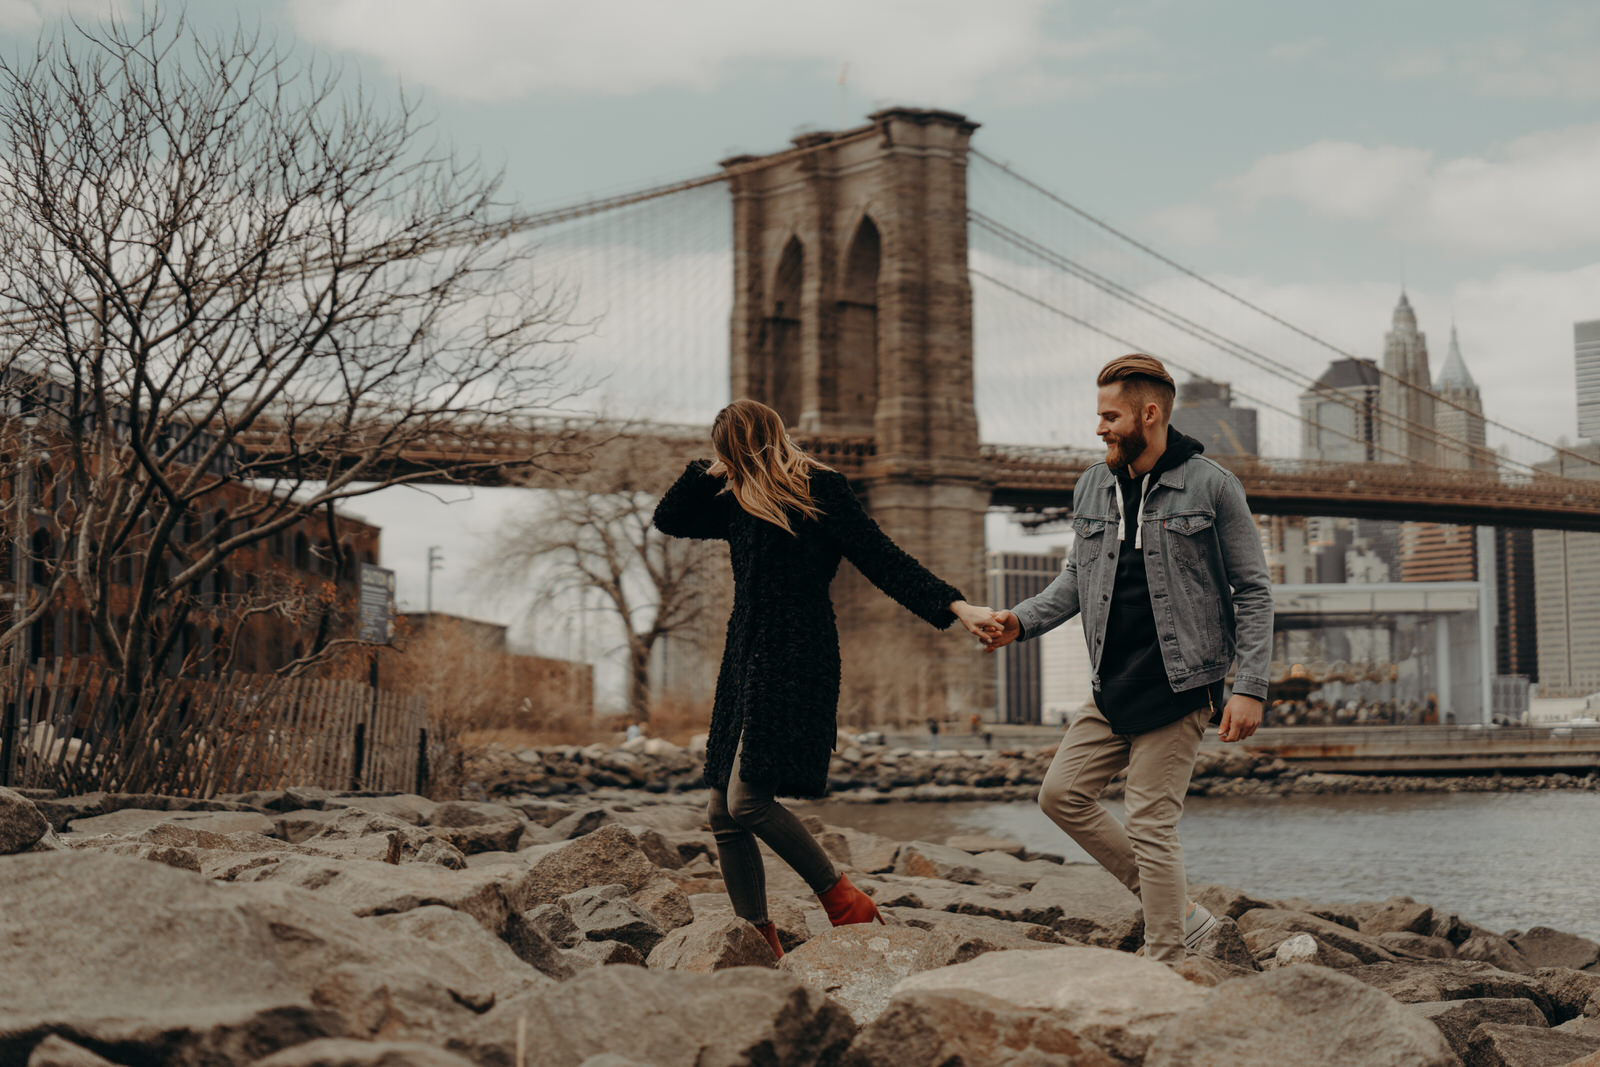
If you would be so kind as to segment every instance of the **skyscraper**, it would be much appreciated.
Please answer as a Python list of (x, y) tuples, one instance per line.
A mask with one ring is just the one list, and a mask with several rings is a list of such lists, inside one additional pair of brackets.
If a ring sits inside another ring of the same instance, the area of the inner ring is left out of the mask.
[[(1042, 685), (1042, 658), (1048, 650), (1042, 641), (1016, 642), (995, 654), (997, 718), (1001, 722), (1037, 724), (1042, 721), (1043, 698)], [(988, 595), (991, 603), (999, 605), (1016, 604), (1040, 592), (1062, 571), (1066, 548), (1054, 548), (1044, 553), (987, 552)]]
[(1487, 452), (1485, 422), (1480, 391), (1468, 370), (1460, 350), (1456, 329), (1452, 326), (1449, 353), (1433, 389), (1444, 402), (1435, 402), (1435, 427), (1441, 435), (1437, 456), (1439, 466), (1478, 469), (1488, 469), (1493, 466), (1492, 456)]
[(1249, 455), (1259, 455), (1256, 409), (1233, 406), (1230, 384), (1196, 376), (1178, 385), (1173, 421), (1182, 431), (1199, 440), (1205, 447), (1205, 454), (1214, 457)]
[(1380, 433), (1380, 461), (1432, 464), (1436, 461), (1432, 430), (1436, 422), (1425, 334), (1418, 329), (1416, 316), (1404, 291), (1394, 312), (1391, 329), (1386, 336), (1382, 368), (1385, 373), (1380, 386), (1379, 405), (1383, 415)]
[[(1536, 634), (1539, 684), (1545, 696), (1579, 696), (1600, 690), (1600, 533), (1538, 529), (1533, 531)], [(1600, 477), (1600, 467), (1568, 459), (1554, 459), (1538, 465), (1543, 470), (1580, 478)], [(1600, 441), (1573, 448), (1574, 452), (1600, 461)]]
[(1579, 436), (1600, 442), (1600, 320), (1574, 323), (1577, 397), (1578, 429)]
[(1301, 458), (1333, 462), (1370, 462), (1377, 458), (1377, 415), (1381, 376), (1374, 361), (1357, 359), (1340, 359), (1332, 362), (1319, 378), (1314, 387), (1300, 396), (1302, 434)]

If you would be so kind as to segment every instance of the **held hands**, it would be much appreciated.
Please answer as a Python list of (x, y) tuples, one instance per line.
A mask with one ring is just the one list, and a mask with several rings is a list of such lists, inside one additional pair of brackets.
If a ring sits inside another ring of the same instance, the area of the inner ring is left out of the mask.
[(991, 608), (978, 607), (963, 601), (956, 601), (948, 605), (949, 610), (954, 614), (968, 632), (987, 645), (989, 640), (999, 634), (1002, 628)]
[(995, 628), (984, 634), (978, 635), (983, 643), (985, 652), (991, 653), (1020, 638), (1020, 623), (1016, 615), (1011, 610), (1003, 610), (993, 614)]
[(1234, 742), (1243, 740), (1255, 733), (1261, 722), (1263, 703), (1260, 699), (1240, 694), (1234, 694), (1225, 705), (1219, 727), (1219, 737), (1224, 742)]

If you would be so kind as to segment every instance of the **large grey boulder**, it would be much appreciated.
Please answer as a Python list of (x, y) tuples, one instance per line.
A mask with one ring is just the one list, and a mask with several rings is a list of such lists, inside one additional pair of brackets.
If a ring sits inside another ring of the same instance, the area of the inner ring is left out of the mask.
[(345, 808), (389, 815), (413, 825), (422, 825), (438, 807), (440, 803), (415, 794), (394, 794), (379, 796), (336, 796), (325, 795), (319, 800), (315, 791), (290, 789), (289, 794), (299, 796), (297, 807), (310, 807)]
[(1345, 971), (1349, 976), (1373, 986), (1402, 1003), (1419, 1003), (1445, 1000), (1520, 997), (1531, 1001), (1548, 1020), (1555, 1012), (1552, 998), (1538, 978), (1502, 971), (1484, 962), (1453, 960), (1433, 960), (1367, 964)]
[(921, 966), (931, 933), (914, 927), (890, 927), (878, 924), (859, 924), (834, 928), (809, 940), (779, 961), (779, 968), (818, 988), (843, 1005), (858, 1025), (870, 1023), (888, 1004), (891, 992), (900, 980), (927, 967)]
[(1467, 1055), (1469, 1038), (1476, 1028), (1485, 1023), (1540, 1027), (1548, 1026), (1547, 1020), (1531, 1002), (1520, 998), (1477, 998), (1465, 1000), (1432, 1002), (1408, 1005), (1409, 1009), (1438, 1027), (1454, 1051), (1464, 1059)]
[(1490, 1023), (1485, 1023), (1474, 1030), (1468, 1041), (1468, 1050), (1463, 1059), (1467, 1067), (1565, 1067), (1600, 1051), (1600, 1038), (1590, 1038), (1547, 1028)]
[(426, 823), (430, 831), (442, 839), (448, 841), (467, 855), (489, 852), (515, 852), (527, 823), (517, 812), (503, 805), (491, 804), (478, 804), (456, 801), (441, 804), (427, 817)]
[(1357, 932), (1341, 924), (1305, 912), (1280, 909), (1257, 909), (1244, 913), (1236, 922), (1253, 952), (1259, 954), (1276, 948), (1277, 943), (1299, 933), (1312, 934), (1318, 942), (1353, 956), (1364, 963), (1393, 961), (1397, 958), (1375, 938)]
[(283, 885), (229, 886), (157, 864), (90, 852), (68, 852), (8, 858), (0, 885), (0, 975), (28, 975), (28, 981), (0, 981), (0, 1063), (25, 1063), (33, 1046), (51, 1032), (93, 1048), (115, 1062), (189, 1065), (251, 1062), (281, 1048), (323, 1037), (384, 1035), (425, 1040), (461, 1028), (502, 993), (551, 983), (528, 967), (525, 981), (499, 990), (455, 955), (430, 942), (363, 923), (342, 907)]
[(246, 831), (266, 835), (274, 831), (273, 819), (256, 812), (171, 811), (126, 808), (109, 813), (77, 819), (70, 823), (68, 829), (75, 834), (91, 835), (104, 834), (136, 835), (163, 824), (173, 824), (222, 835), (238, 831)]
[(95, 1053), (78, 1045), (52, 1034), (35, 1046), (27, 1061), (27, 1067), (120, 1067)]
[(563, 896), (559, 902), (587, 941), (617, 941), (631, 946), (646, 958), (653, 948), (662, 941), (666, 933), (662, 926), (650, 913), (627, 897), (627, 887), (620, 883), (583, 889)]
[(1513, 933), (1507, 938), (1532, 968), (1566, 968), (1580, 971), (1600, 964), (1600, 944), (1585, 938), (1546, 927), (1536, 926), (1524, 933)]
[(605, 967), (586, 971), (569, 981), (506, 1001), (481, 1017), (464, 1035), (446, 1044), (481, 1067), (513, 1067), (519, 1026), (527, 1048), (526, 1063), (547, 1067), (579, 1067), (593, 1057), (608, 1055), (660, 1067), (731, 1067), (742, 1064), (768, 1064), (795, 1067), (834, 1064), (856, 1031), (847, 1012), (816, 989), (777, 971), (744, 969), (705, 974), (650, 971), (632, 967)]
[(451, 844), (428, 831), (392, 815), (355, 808), (346, 809), (314, 835), (301, 842), (306, 846), (328, 853), (382, 862), (432, 864), (455, 870), (466, 867), (465, 856)]
[(310, 1042), (283, 1050), (254, 1063), (249, 1067), (473, 1067), (472, 1063), (458, 1055), (427, 1045), (413, 1042), (369, 1041), (327, 1038)]
[(1061, 867), (1043, 862), (1027, 862), (1000, 851), (974, 854), (959, 848), (919, 841), (903, 844), (897, 852), (894, 873), (916, 877), (936, 878), (968, 884), (1005, 885), (1027, 890), (1045, 876), (1060, 875)]
[(441, 905), (469, 915), (496, 936), (504, 931), (510, 912), (507, 895), (514, 876), (501, 868), (450, 870), (430, 863), (390, 864), (361, 860), (340, 860), (287, 854), (240, 872), (235, 880), (242, 884), (276, 882), (308, 890), (361, 916), (397, 913), (431, 905)]
[(30, 850), (51, 830), (51, 826), (34, 803), (11, 789), (0, 787), (0, 855), (12, 855)]
[(431, 943), (458, 963), (469, 974), (500, 996), (508, 996), (541, 982), (535, 968), (518, 956), (506, 942), (490, 933), (475, 920), (459, 911), (436, 905), (430, 905), (401, 913), (376, 916), (362, 920), (384, 930)]
[(1064, 947), (1033, 951), (990, 952), (967, 963), (912, 975), (895, 987), (890, 1002), (919, 993), (933, 992), (994, 997), (1018, 1009), (1051, 1016), (1053, 1021), (1124, 1061), (1137, 1064), (1151, 1042), (1174, 1016), (1204, 1001), (1206, 993), (1165, 966), (1116, 951), (1091, 947)]
[(1077, 942), (1132, 952), (1142, 944), (1144, 928), (1142, 906), (1134, 894), (1097, 865), (1050, 865), (1052, 871), (1025, 891), (1003, 886), (980, 885), (965, 887), (918, 878), (910, 893), (891, 893), (881, 902), (894, 906), (922, 907), (1047, 926)]
[(1574, 970), (1570, 968), (1553, 967), (1536, 970), (1532, 976), (1551, 999), (1550, 1020), (1554, 1025), (1580, 1016), (1600, 1020), (1600, 974)]
[(1434, 913), (1431, 906), (1419, 903), (1408, 897), (1396, 897), (1381, 903), (1356, 909), (1361, 932), (1373, 936), (1389, 933), (1431, 934), (1434, 923)]
[(1287, 968), (1218, 985), (1202, 1002), (1179, 1013), (1153, 1042), (1144, 1061), (1145, 1067), (1279, 1067), (1289, 1064), (1338, 1064), (1342, 1067), (1455, 1067), (1459, 1061), (1439, 1029), (1372, 988), (1331, 969), (1311, 965)]
[(836, 857), (836, 861), (866, 873), (883, 873), (894, 870), (901, 844), (893, 839), (865, 831), (849, 828), (841, 828), (839, 832), (848, 856)]
[(592, 885), (624, 884), (630, 893), (644, 888), (660, 876), (660, 870), (645, 854), (633, 834), (619, 825), (606, 825), (578, 839), (542, 851), (512, 889), (512, 904), (516, 911), (528, 910), (540, 904), (553, 902), (565, 895)]
[(1073, 1031), (1053, 1015), (1018, 1006), (1001, 999), (974, 992), (926, 991), (901, 994), (857, 1036), (842, 1062), (842, 1067), (1013, 1067), (1118, 1067), (1122, 1063)]
[(761, 933), (749, 922), (731, 915), (697, 920), (668, 934), (649, 954), (646, 965), (653, 970), (672, 970), (708, 973), (733, 968), (774, 968), (778, 962)]
[(1529, 973), (1535, 969), (1523, 955), (1505, 937), (1485, 931), (1481, 931), (1459, 943), (1456, 949), (1457, 956), (1462, 959), (1488, 962), (1503, 970), (1519, 973)]
[(1017, 921), (1009, 921), (981, 915), (963, 914), (908, 907), (879, 909), (894, 922), (930, 930), (944, 930), (959, 931), (961, 936), (984, 940), (1002, 948), (1026, 948), (1032, 946), (1018, 943), (1024, 941), (1047, 945), (1061, 945), (1078, 943), (1056, 932), (1053, 927)]

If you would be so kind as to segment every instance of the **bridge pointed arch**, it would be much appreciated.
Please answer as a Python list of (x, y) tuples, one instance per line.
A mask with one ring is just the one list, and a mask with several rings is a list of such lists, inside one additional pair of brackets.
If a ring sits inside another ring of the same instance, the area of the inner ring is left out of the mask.
[(837, 309), (837, 342), (833, 359), (834, 413), (841, 432), (869, 434), (873, 431), (878, 399), (878, 286), (882, 251), (880, 231), (870, 216), (864, 214), (847, 248)]
[(796, 235), (788, 240), (779, 257), (773, 281), (771, 303), (763, 325), (764, 396), (756, 396), (773, 407), (789, 426), (795, 426), (799, 421), (802, 403), (802, 377), (801, 334), (803, 287), (805, 275), (805, 248)]

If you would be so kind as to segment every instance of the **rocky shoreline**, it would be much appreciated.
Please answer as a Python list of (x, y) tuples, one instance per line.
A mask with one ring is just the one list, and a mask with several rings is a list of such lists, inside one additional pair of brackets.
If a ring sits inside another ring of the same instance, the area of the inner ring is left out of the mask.
[(983, 836), (906, 842), (810, 820), (826, 850), (881, 907), (890, 925), (831, 928), (814, 896), (784, 865), (768, 857), (768, 896), (786, 955), (778, 961), (756, 930), (730, 913), (699, 793), (523, 796), (483, 803), (292, 789), (207, 800), (114, 794), (68, 797), (0, 790), (0, 1064), (45, 1067), (248, 1064), (257, 1067), (604, 1067), (702, 1065), (1122, 1065), (1578, 1065), (1600, 1067), (1600, 944), (1547, 928), (1496, 932), (1404, 897), (1378, 902), (1271, 900), (1219, 885), (1194, 892), (1222, 920), (1197, 953), (1175, 970), (1139, 958), (1143, 924), (1136, 898), (1102, 871)]
[[(929, 750), (862, 745), (843, 735), (830, 765), (830, 800), (871, 804), (894, 801), (1006, 801), (1033, 799), (1054, 754), (1055, 747)], [(613, 788), (675, 794), (703, 788), (700, 751), (658, 739), (643, 739), (619, 745), (559, 746), (513, 749), (493, 744), (473, 751), (464, 762), (465, 792), (482, 800), (519, 796), (563, 796)], [(1274, 757), (1243, 748), (1201, 749), (1189, 791), (1193, 796), (1242, 796), (1529, 791), (1555, 789), (1600, 792), (1600, 774), (1433, 776), (1356, 775), (1308, 772)], [(1120, 779), (1109, 786), (1108, 796), (1120, 795)]]

